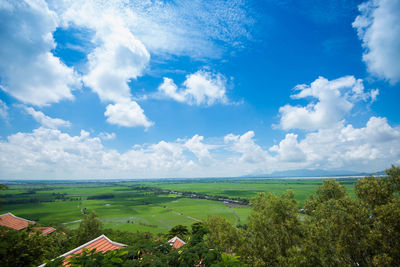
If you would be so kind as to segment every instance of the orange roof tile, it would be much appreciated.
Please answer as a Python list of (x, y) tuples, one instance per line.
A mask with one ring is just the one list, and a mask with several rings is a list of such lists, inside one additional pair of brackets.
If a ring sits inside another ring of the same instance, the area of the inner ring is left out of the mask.
[[(119, 249), (127, 246), (124, 244), (118, 243), (112, 241), (104, 235), (102, 235), (68, 252), (63, 254), (58, 257), (63, 257), (67, 258), (71, 257), (72, 254), (78, 254), (82, 252), (84, 248), (91, 250), (96, 248), (96, 252), (107, 252), (107, 251)], [(68, 262), (64, 261), (64, 266), (69, 266)], [(43, 267), (47, 264), (43, 264), (38, 267)]]
[(105, 252), (107, 251), (119, 249), (126, 246), (127, 245), (115, 242), (114, 242), (109, 239), (104, 235), (102, 235), (97, 238), (82, 245), (60, 256), (68, 258), (71, 254), (78, 254), (82, 252), (84, 248), (89, 249), (89, 250), (96, 249), (96, 252)]
[(5, 213), (7, 214), (0, 215), (0, 225), (4, 226), (17, 230), (21, 230), (27, 227), (28, 227), (29, 224), (35, 224), (35, 222), (34, 221), (30, 221), (16, 216), (11, 213)]
[(56, 232), (56, 229), (52, 227), (35, 227), (32, 229), (40, 231), (43, 236), (45, 236), (54, 232), (55, 230)]
[(175, 236), (175, 237), (169, 240), (168, 243), (170, 243), (171, 246), (175, 248), (179, 248), (186, 244), (184, 241), (179, 238), (180, 237)]

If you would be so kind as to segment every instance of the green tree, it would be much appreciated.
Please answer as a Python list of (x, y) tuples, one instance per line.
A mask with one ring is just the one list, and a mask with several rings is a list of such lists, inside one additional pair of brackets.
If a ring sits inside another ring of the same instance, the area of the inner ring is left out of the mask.
[(227, 254), (222, 254), (221, 257), (221, 262), (217, 264), (217, 266), (224, 267), (236, 267), (243, 266), (243, 264), (240, 260), (240, 258), (239, 256), (235, 256)]
[(169, 230), (168, 235), (169, 238), (174, 238), (172, 237), (178, 236), (179, 238), (183, 238), (183, 239), (189, 234), (189, 230), (188, 230), (187, 226), (181, 225), (177, 225), (175, 226)]
[(47, 247), (45, 243), (45, 237), (36, 234), (29, 236), (30, 229), (26, 229), (18, 231), (8, 228), (4, 227), (0, 227), (0, 258), (1, 266), (37, 266), (41, 264), (45, 259), (45, 251), (52, 248)]
[(80, 224), (78, 229), (77, 230), (76, 243), (77, 245), (81, 245), (101, 235), (102, 231), (102, 222), (98, 219), (98, 215), (92, 211), (90, 214), (85, 214), (83, 219)]
[(386, 178), (379, 178), (371, 176), (361, 179), (356, 182), (354, 187), (357, 198), (369, 208), (373, 211), (377, 205), (378, 206), (383, 205), (390, 202), (394, 197), (393, 192), (394, 194), (394, 187), (390, 180)]
[(345, 187), (339, 183), (334, 179), (330, 179), (328, 180), (324, 180), (322, 185), (321, 186), (317, 188), (316, 193), (315, 195), (310, 195), (306, 201), (305, 202), (304, 206), (305, 212), (309, 215), (310, 215), (315, 211), (316, 207), (317, 206), (321, 203), (327, 201), (331, 199), (337, 200), (347, 196), (347, 193)]
[(376, 207), (374, 211), (375, 213), (372, 232), (374, 237), (374, 263), (381, 265), (386, 265), (383, 263), (389, 263), (388, 266), (400, 266), (400, 199), (392, 199), (389, 203)]
[(242, 241), (240, 237), (241, 233), (239, 229), (235, 228), (228, 220), (220, 216), (214, 215), (209, 216), (205, 222), (205, 225), (209, 230), (207, 237), (211, 245), (220, 247), (224, 251), (228, 253), (235, 251)]
[(201, 222), (196, 222), (191, 225), (191, 235), (189, 239), (189, 244), (192, 246), (196, 245), (198, 243), (203, 242), (203, 239), (204, 237), (209, 231), (205, 225)]
[(121, 266), (126, 266), (126, 262), (130, 259), (127, 256), (128, 252), (126, 249), (114, 250), (103, 253), (104, 252), (98, 252), (94, 249), (90, 250), (85, 249), (79, 254), (72, 254), (70, 258), (66, 259), (66, 262), (72, 266), (100, 267), (105, 266), (114, 266), (116, 267)]
[(298, 202), (293, 199), (294, 194), (290, 191), (280, 195), (260, 193), (250, 201), (253, 208), (251, 215), (249, 217), (248, 230), (246, 234), (245, 241), (238, 250), (238, 252), (242, 259), (253, 266), (275, 266), (282, 265), (289, 252), (293, 247), (297, 247), (301, 241), (302, 233), (302, 227), (298, 215)]
[(348, 197), (340, 199), (332, 199), (319, 203), (312, 214), (305, 223), (305, 237), (302, 242), (301, 251), (291, 251), (303, 265), (308, 266), (366, 266), (371, 265), (370, 219), (368, 210), (364, 207)]
[(386, 173), (389, 177), (389, 179), (388, 179), (393, 186), (394, 187), (394, 191), (399, 192), (400, 192), (400, 166), (397, 167), (393, 165), (392, 166), (390, 169), (385, 170)]

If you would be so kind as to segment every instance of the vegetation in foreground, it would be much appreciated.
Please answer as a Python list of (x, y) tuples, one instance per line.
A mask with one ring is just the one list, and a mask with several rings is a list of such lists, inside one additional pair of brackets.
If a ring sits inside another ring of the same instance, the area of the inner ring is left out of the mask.
[[(217, 216), (210, 216), (202, 223), (194, 223), (189, 230), (186, 226), (176, 226), (167, 234), (133, 233), (104, 229), (94, 213), (87, 214), (77, 230), (65, 230), (65, 234), (59, 233), (48, 238), (37, 235), (29, 237), (27, 232), (17, 232), (3, 229), (1, 233), (0, 250), (0, 259), (4, 266), (31, 266), (40, 264), (104, 233), (111, 239), (128, 245), (128, 248), (103, 254), (87, 251), (70, 259), (71, 266), (400, 266), (400, 201), (398, 197), (400, 190), (400, 167), (393, 167), (387, 171), (388, 177), (383, 178), (369, 177), (358, 180), (355, 185), (355, 199), (350, 198), (344, 186), (332, 179), (326, 181), (305, 201), (303, 214), (299, 214), (299, 202), (294, 199), (294, 195), (291, 191), (278, 195), (261, 193), (251, 199), (252, 210), (247, 224), (237, 227), (224, 218)], [(166, 242), (172, 235), (178, 235), (188, 243), (179, 249), (171, 248)], [(52, 262), (48, 262), (48, 266), (59, 266), (63, 259), (59, 258)]]

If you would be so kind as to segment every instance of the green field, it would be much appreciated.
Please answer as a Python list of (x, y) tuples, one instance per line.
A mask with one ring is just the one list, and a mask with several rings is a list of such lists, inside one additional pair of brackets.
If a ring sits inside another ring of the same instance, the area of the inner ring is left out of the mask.
[[(261, 192), (279, 194), (291, 189), (295, 194), (295, 198), (302, 204), (309, 194), (314, 193), (317, 187), (322, 184), (322, 179), (199, 179), (187, 180), (157, 180), (101, 183), (65, 182), (28, 182), (16, 184), (9, 184), (9, 190), (0, 191), (0, 198), (6, 200), (1, 207), (0, 214), (11, 212), (17, 216), (37, 221), (45, 226), (49, 224), (56, 225), (63, 224), (70, 228), (76, 228), (79, 224), (78, 220), (82, 219), (84, 213), (95, 211), (103, 222), (106, 228), (134, 231), (165, 232), (174, 226), (180, 224), (188, 226), (197, 221), (203, 221), (210, 215), (218, 215), (224, 217), (232, 223), (246, 224), (251, 210), (249, 206), (237, 205), (230, 205), (224, 202), (198, 198), (180, 193), (187, 192), (232, 198), (250, 198)], [(353, 196), (353, 186), (356, 179), (343, 179), (338, 181), (346, 185), (349, 195)], [(175, 195), (167, 191), (176, 191)]]
[[(257, 193), (262, 192), (280, 194), (288, 190), (292, 190), (295, 194), (295, 198), (302, 204), (307, 197), (307, 196), (314, 193), (316, 188), (322, 184), (323, 179), (240, 179), (219, 180), (217, 179), (208, 179), (201, 182), (197, 181), (189, 182), (186, 180), (183, 181), (155, 182), (144, 183), (159, 188), (180, 191), (187, 191), (230, 197), (236, 197), (249, 198), (254, 197)], [(348, 178), (346, 179), (337, 179), (341, 184), (345, 185), (351, 197), (354, 197), (353, 190), (353, 185), (357, 179)]]

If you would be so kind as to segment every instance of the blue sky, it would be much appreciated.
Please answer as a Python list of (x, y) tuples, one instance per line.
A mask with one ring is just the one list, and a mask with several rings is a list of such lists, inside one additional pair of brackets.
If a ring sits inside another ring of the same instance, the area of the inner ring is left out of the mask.
[(378, 171), (400, 163), (400, 114), (397, 103), (400, 98), (400, 0), (339, 1), (121, 1), (1, 1), (0, 6), (0, 157), (0, 179), (51, 179), (209, 177), (267, 174), (275, 171), (303, 169)]

